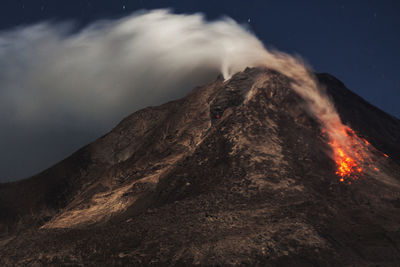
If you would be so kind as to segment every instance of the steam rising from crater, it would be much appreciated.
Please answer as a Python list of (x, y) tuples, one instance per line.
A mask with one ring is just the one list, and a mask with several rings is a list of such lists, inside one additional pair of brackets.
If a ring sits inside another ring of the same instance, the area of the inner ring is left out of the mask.
[(1, 97), (8, 110), (13, 110), (12, 116), (19, 122), (52, 123), (57, 120), (69, 118), (83, 120), (92, 120), (109, 125), (109, 119), (116, 119), (146, 105), (157, 104), (188, 91), (194, 86), (210, 81), (221, 71), (226, 78), (248, 66), (260, 65), (260, 56), (263, 52), (263, 46), (258, 39), (231, 19), (227, 18), (212, 22), (205, 21), (202, 15), (174, 15), (165, 10), (157, 10), (133, 15), (116, 21), (102, 21), (89, 26), (77, 33), (71, 32), (71, 24), (55, 25), (44, 23), (0, 34)]
[[(227, 78), (246, 67), (265, 66), (281, 72), (294, 80), (293, 87), (309, 104), (310, 112), (320, 120), (330, 136), (342, 142), (346, 139), (340, 132), (343, 125), (331, 102), (319, 89), (315, 80), (301, 61), (283, 53), (266, 50), (261, 42), (244, 27), (229, 18), (208, 22), (201, 14), (187, 15), (175, 15), (164, 9), (138, 13), (118, 20), (97, 22), (77, 32), (73, 32), (73, 25), (43, 23), (0, 33), (0, 122), (6, 130), (1, 132), (0, 140), (5, 140), (0, 158), (4, 164), (0, 173), (22, 177), (44, 168), (70, 153), (76, 148), (93, 138), (93, 132), (98, 135), (109, 129), (124, 116), (140, 108), (150, 105), (156, 105), (183, 95), (195, 86), (209, 81), (221, 73)], [(75, 147), (68, 143), (68, 138), (75, 133)], [(5, 154), (10, 149), (23, 152), (15, 155)], [(26, 173), (15, 171), (20, 169), (14, 161), (25, 167)], [(45, 145), (39, 139), (50, 140), (54, 143)], [(22, 140), (29, 140), (28, 150)], [(34, 161), (43, 158), (42, 162)]]
[(66, 156), (81, 146), (106, 132), (125, 116), (145, 106), (157, 105), (184, 95), (194, 87), (212, 81), (221, 71), (226, 78), (248, 66), (260, 65), (260, 56), (264, 50), (262, 43), (244, 28), (231, 19), (223, 18), (217, 21), (207, 22), (201, 14), (189, 15), (174, 15), (165, 9), (138, 13), (118, 20), (102, 21), (92, 24), (76, 33), (72, 23), (58, 24), (44, 23), (23, 27), (0, 33), (0, 123), (2, 127), (0, 134), (0, 144), (2, 148), (0, 155), (0, 181), (24, 177), (41, 170)]

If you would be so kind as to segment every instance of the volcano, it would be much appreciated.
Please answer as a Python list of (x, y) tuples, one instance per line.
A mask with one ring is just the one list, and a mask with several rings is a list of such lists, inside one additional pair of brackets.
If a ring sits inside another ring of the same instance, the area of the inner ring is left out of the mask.
[(194, 89), (184, 98), (156, 107), (149, 107), (134, 113), (123, 120), (109, 133), (78, 151), (66, 159), (41, 173), (25, 180), (0, 185), (0, 266), (57, 266), (61, 265), (82, 266), (202, 265), (211, 266), (241, 265), (256, 266), (400, 266), (400, 120), (378, 109), (347, 89), (343, 83), (329, 74), (314, 74), (333, 102), (342, 122), (348, 127), (346, 134), (364, 142), (360, 149), (369, 156), (365, 167), (346, 155), (358, 152), (337, 150), (318, 120), (310, 114), (307, 103), (292, 89), (290, 79), (278, 72), (265, 68), (248, 68), (227, 80), (220, 77), (206, 85)]

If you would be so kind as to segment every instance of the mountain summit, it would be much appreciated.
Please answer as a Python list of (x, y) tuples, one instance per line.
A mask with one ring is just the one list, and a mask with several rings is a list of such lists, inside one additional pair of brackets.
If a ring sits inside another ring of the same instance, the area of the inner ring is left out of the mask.
[(400, 265), (400, 120), (381, 111), (347, 89), (339, 80), (328, 74), (315, 74), (333, 101), (342, 121), (369, 145), (371, 158), (369, 171), (360, 171), (356, 178), (342, 182), (332, 148), (318, 120), (310, 114), (305, 101), (293, 90), (289, 78), (275, 71), (264, 68), (249, 68), (226, 81), (221, 77), (204, 86), (196, 88), (184, 98), (156, 107), (149, 107), (134, 113), (118, 124), (111, 132), (78, 151), (63, 161), (35, 176), (22, 181), (0, 185), (0, 266), (35, 265), (83, 265), (87, 266), (142, 265), (162, 265), (337, 266)]

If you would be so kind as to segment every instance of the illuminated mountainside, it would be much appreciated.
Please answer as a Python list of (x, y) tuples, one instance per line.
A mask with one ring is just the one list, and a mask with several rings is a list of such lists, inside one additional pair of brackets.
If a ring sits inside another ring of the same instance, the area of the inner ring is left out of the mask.
[(108, 134), (80, 150), (65, 160), (32, 178), (16, 183), (0, 185), (0, 228), (2, 232), (0, 242), (0, 265), (33, 264), (81, 264), (97, 266), (154, 264), (183, 265), (193, 264), (216, 265), (234, 264), (295, 266), (368, 264), (395, 265), (400, 263), (400, 121), (376, 108), (348, 90), (340, 81), (327, 74), (316, 75), (333, 100), (342, 120), (364, 145), (357, 149), (368, 154), (368, 166), (355, 174), (351, 182), (341, 182), (340, 165), (334, 147), (324, 134), (320, 124), (307, 111), (305, 103), (291, 88), (287, 78), (276, 72), (262, 68), (246, 70), (235, 75), (228, 81), (219, 78), (207, 85), (196, 88), (185, 98), (156, 107), (150, 107), (136, 112), (125, 119)]

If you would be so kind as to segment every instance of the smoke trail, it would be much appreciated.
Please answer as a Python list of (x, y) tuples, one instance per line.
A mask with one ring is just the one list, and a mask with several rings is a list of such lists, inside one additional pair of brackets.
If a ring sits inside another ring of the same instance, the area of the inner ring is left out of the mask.
[(266, 66), (279, 72), (292, 79), (292, 88), (307, 102), (307, 106), (311, 114), (315, 116), (322, 124), (323, 128), (331, 138), (346, 146), (347, 138), (343, 133), (343, 131), (348, 128), (343, 124), (332, 102), (325, 92), (324, 88), (319, 85), (310, 68), (304, 64), (302, 60), (281, 52), (264, 50), (264, 61)]
[(368, 171), (374, 169), (369, 151), (369, 142), (358, 137), (356, 133), (349, 127), (343, 124), (332, 102), (323, 88), (319, 85), (311, 71), (299, 58), (295, 58), (282, 52), (265, 50), (263, 58), (266, 66), (279, 72), (285, 75), (293, 80), (291, 86), (306, 102), (309, 110), (312, 115), (320, 121), (323, 131), (327, 134), (332, 151), (331, 157), (336, 163), (338, 168), (336, 174), (340, 177), (339, 181), (344, 182), (351, 183), (351, 180), (357, 180), (367, 167)]
[[(316, 81), (301, 61), (283, 53), (266, 50), (261, 42), (244, 28), (231, 19), (227, 18), (207, 23), (201, 14), (187, 15), (175, 15), (164, 9), (134, 14), (116, 21), (104, 21), (93, 24), (76, 33), (71, 24), (52, 25), (44, 23), (0, 33), (0, 115), (0, 122), (7, 130), (0, 132), (0, 140), (15, 140), (4, 142), (0, 158), (5, 165), (0, 167), (0, 173), (7, 173), (6, 167), (20, 169), (13, 161), (17, 161), (23, 165), (46, 154), (47, 159), (21, 175), (40, 170), (71, 152), (70, 145), (64, 147), (68, 133), (76, 132), (84, 137), (84, 131), (92, 131), (99, 134), (112, 126), (124, 116), (144, 106), (159, 104), (182, 95), (193, 87), (208, 81), (221, 73), (227, 78), (246, 67), (266, 66), (280, 72), (294, 80), (293, 89), (308, 102), (310, 111), (319, 119), (329, 135), (342, 143), (346, 140), (340, 132), (343, 125), (331, 102), (319, 89)], [(18, 154), (13, 158), (3, 153), (11, 149), (15, 151), (24, 151), (23, 156)], [(29, 140), (32, 146), (28, 150), (24, 147), (22, 140)], [(78, 146), (91, 139), (82, 137), (81, 141), (76, 141)], [(52, 144), (36, 141), (39, 139), (52, 140)], [(55, 152), (65, 151), (62, 156), (53, 157)], [(20, 133), (19, 139), (14, 136), (16, 132)]]

